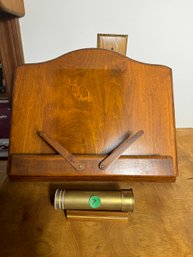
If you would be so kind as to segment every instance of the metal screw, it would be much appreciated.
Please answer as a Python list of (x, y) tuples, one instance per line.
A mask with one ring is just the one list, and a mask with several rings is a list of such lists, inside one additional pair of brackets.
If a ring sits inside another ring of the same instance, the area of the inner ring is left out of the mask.
[(83, 170), (85, 166), (83, 164), (79, 164), (79, 170)]
[(105, 169), (105, 165), (101, 164), (103, 165), (100, 165), (100, 169)]

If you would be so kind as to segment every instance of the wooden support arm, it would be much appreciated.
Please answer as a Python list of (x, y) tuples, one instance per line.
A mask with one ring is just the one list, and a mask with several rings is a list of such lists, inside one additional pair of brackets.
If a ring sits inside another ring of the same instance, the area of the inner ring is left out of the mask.
[[(62, 145), (52, 138), (46, 133), (42, 131), (40, 131), (39, 130), (38, 135), (58, 152), (69, 164), (77, 170), (80, 171), (84, 170), (85, 166), (85, 164), (84, 163), (77, 160), (76, 161), (76, 157), (72, 154), (65, 148)], [(130, 136), (125, 140), (117, 147), (107, 156), (99, 163), (99, 167), (101, 170), (105, 170), (106, 169), (120, 157), (126, 149), (140, 137), (145, 133), (141, 130), (139, 131), (130, 137)]]
[(130, 136), (126, 139), (117, 147), (99, 164), (99, 168), (103, 170), (105, 170), (107, 168), (121, 156), (126, 149), (140, 137), (144, 134), (144, 131), (141, 130), (139, 131), (130, 137)]
[(38, 134), (41, 138), (56, 150), (68, 163), (78, 171), (82, 171), (84, 169), (85, 165), (81, 162), (76, 160), (75, 156), (73, 155), (65, 148), (55, 140), (51, 138), (48, 134), (42, 131), (39, 131)]

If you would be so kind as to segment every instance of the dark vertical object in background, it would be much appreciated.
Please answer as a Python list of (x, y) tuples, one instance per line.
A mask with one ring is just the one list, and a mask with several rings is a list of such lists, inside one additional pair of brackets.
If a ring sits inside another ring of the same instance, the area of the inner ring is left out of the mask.
[(6, 100), (1, 99), (0, 102), (0, 159), (2, 159), (7, 158), (8, 154), (9, 137), (10, 123), (10, 117), (11, 111), (10, 109), (8, 100), (4, 99)]
[(24, 58), (23, 54), (22, 43), (18, 18), (24, 16), (25, 13), (23, 0), (0, 0), (0, 159), (6, 158), (8, 154), (9, 136), (10, 125), (11, 101), (12, 96), (13, 84), (15, 69), (20, 65), (24, 63)]
[(1, 98), (6, 95), (6, 90), (5, 81), (3, 75), (2, 66), (0, 63), (0, 98)]
[(10, 110), (9, 102), (7, 97), (7, 93), (5, 81), (3, 74), (2, 67), (1, 63), (0, 65), (0, 159), (7, 159), (8, 155), (9, 138), (10, 124), (10, 120), (11, 108)]
[(20, 31), (18, 18), (16, 18), (12, 15), (11, 14), (1, 13), (0, 18), (0, 39), (1, 37), (0, 46), (0, 58), (2, 65), (5, 80), (6, 84), (8, 97), (11, 102), (12, 92), (12, 88), (15, 69), (20, 65), (24, 63), (24, 59), (22, 45)]
[(7, 100), (0, 100), (0, 129), (1, 127), (0, 134), (0, 139), (4, 138), (8, 138), (9, 136), (10, 120), (10, 111), (9, 104)]

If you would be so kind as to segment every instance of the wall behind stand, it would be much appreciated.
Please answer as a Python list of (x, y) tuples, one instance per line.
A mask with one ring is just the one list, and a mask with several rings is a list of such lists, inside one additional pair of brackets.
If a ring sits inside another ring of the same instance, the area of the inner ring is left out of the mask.
[(100, 0), (96, 1), (84, 0), (60, 0), (56, 1), (46, 0), (25, 0), (26, 15), (20, 21), (25, 58), (26, 62), (38, 62), (54, 58), (65, 53), (75, 49), (89, 47), (96, 47), (97, 37), (97, 33), (128, 34), (128, 44), (127, 55), (132, 58), (143, 62), (163, 64), (170, 66), (173, 70), (174, 87), (174, 91), (177, 127), (193, 127), (193, 0), (161, 0), (124, 0), (120, 1), (114, 0)]

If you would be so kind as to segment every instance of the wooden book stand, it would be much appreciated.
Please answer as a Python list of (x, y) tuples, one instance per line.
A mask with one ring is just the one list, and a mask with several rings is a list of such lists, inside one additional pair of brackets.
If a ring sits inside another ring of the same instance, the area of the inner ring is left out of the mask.
[(84, 49), (71, 52), (51, 61), (38, 64), (29, 64), (21, 66), (17, 69), (14, 86), (12, 124), (10, 140), (9, 169), (8, 173), (11, 178), (24, 178), (78, 180), (125, 180), (174, 181), (177, 174), (174, 113), (172, 86), (172, 73), (170, 68), (163, 66), (146, 64), (135, 61), (117, 53), (101, 49)]

